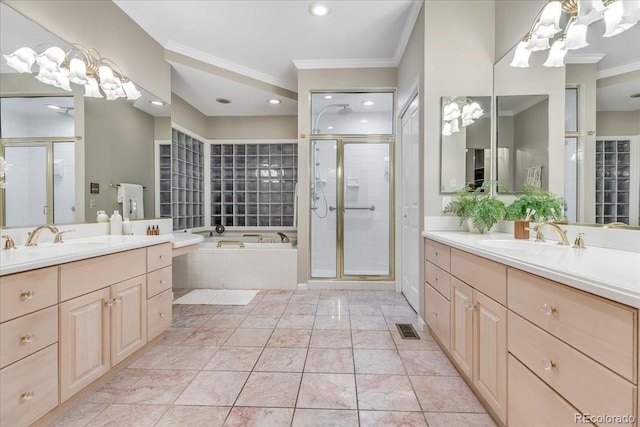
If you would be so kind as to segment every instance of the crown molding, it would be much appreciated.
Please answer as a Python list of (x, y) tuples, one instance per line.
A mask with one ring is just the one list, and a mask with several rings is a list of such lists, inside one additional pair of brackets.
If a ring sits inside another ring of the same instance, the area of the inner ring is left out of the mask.
[(498, 116), (514, 116), (520, 113), (537, 104), (546, 98), (547, 98), (547, 95), (530, 95), (530, 99), (526, 102), (518, 106), (518, 108), (511, 110), (498, 110)]
[(369, 59), (321, 59), (299, 60), (292, 60), (297, 69), (323, 69), (346, 68), (379, 68), (396, 67), (395, 63), (393, 58), (373, 58)]
[(602, 79), (639, 70), (640, 70), (640, 61), (632, 63), (617, 67), (607, 69), (596, 72), (596, 79)]
[(607, 54), (601, 53), (583, 54), (575, 53), (571, 53), (566, 57), (565, 64), (584, 64), (597, 63)]
[(216, 66), (253, 79), (262, 81), (278, 87), (297, 92), (297, 82), (289, 82), (267, 74), (226, 60), (189, 47), (169, 39), (165, 46), (166, 50), (187, 56), (202, 62)]
[(168, 40), (164, 35), (164, 32), (156, 26), (154, 22), (146, 18), (144, 14), (140, 12), (136, 5), (137, 1), (127, 0), (113, 0), (114, 3), (137, 25), (145, 31), (162, 46), (165, 47)]
[(409, 40), (423, 4), (423, 0), (413, 2), (406, 21), (399, 39), (399, 41), (396, 47), (393, 58), (394, 66), (397, 67), (401, 60)]

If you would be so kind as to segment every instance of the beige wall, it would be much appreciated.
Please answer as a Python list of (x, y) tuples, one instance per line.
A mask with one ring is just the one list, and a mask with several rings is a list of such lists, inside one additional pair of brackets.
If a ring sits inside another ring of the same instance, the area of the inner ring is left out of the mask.
[(397, 70), (393, 68), (367, 68), (365, 69), (336, 69), (298, 70), (298, 179), (299, 183), (298, 194), (298, 283), (307, 283), (309, 271), (309, 234), (310, 226), (309, 219), (310, 205), (309, 184), (310, 180), (309, 159), (310, 146), (309, 139), (311, 126), (310, 119), (310, 92), (316, 90), (333, 90), (337, 91), (380, 88), (395, 88), (397, 83)]
[[(110, 183), (117, 184), (123, 182), (145, 185), (144, 198), (145, 219), (154, 217), (154, 196), (155, 192), (154, 169), (154, 118), (130, 105), (129, 101), (121, 100), (105, 102), (101, 99), (85, 98), (84, 108), (85, 112), (85, 193), (87, 198), (96, 200), (96, 209), (87, 208), (85, 216), (87, 222), (95, 222), (97, 210), (105, 210), (110, 214), (116, 209), (121, 210), (122, 206), (116, 202), (116, 188), (109, 187)], [(100, 194), (90, 194), (89, 190), (91, 181), (100, 184)]]
[(171, 98), (171, 82), (170, 67), (164, 57), (164, 48), (152, 38), (111, 1), (85, 1), (63, 0), (50, 1), (14, 0), (2, 0), (7, 4), (22, 14), (38, 23), (51, 32), (69, 43), (78, 43), (98, 50), (102, 56), (112, 59), (134, 82), (168, 103)]
[(596, 116), (597, 130), (597, 136), (627, 136), (640, 135), (640, 110), (638, 111), (609, 111), (597, 112)]
[(497, 62), (515, 46), (525, 35), (529, 30), (534, 20), (538, 13), (544, 6), (548, 2), (545, 0), (495, 0), (495, 62)]
[(204, 138), (208, 132), (208, 118), (198, 110), (174, 93), (172, 93), (171, 100), (171, 106), (172, 122), (189, 130)]
[(548, 146), (548, 114), (549, 104), (548, 99), (545, 99), (514, 116), (513, 121), (514, 143), (516, 151), (515, 155), (514, 172), (514, 191), (521, 191), (522, 185), (525, 181), (526, 177), (526, 169), (532, 167), (543, 166), (542, 173), (541, 184), (543, 189), (547, 189), (549, 184), (548, 169), (547, 165), (549, 161)]
[(232, 116), (222, 117), (207, 117), (207, 132), (204, 136), (208, 139), (220, 139), (224, 140), (247, 139), (297, 139), (297, 116)]
[(156, 117), (154, 120), (154, 139), (161, 141), (167, 141), (171, 139), (172, 132), (171, 121), (171, 117)]

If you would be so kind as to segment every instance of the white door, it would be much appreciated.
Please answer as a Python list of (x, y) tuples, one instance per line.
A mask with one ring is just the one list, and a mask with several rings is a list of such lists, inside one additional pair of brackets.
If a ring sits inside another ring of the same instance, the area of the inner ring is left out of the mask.
[(401, 202), (402, 206), (401, 257), (401, 286), (402, 292), (416, 312), (420, 311), (419, 256), (420, 233), (419, 228), (419, 175), (418, 171), (419, 165), (419, 126), (420, 118), (418, 97), (416, 96), (402, 117), (401, 141), (402, 151)]

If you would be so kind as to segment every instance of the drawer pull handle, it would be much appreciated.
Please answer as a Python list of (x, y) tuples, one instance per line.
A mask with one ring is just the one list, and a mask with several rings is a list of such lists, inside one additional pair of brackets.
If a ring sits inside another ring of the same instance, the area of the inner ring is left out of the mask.
[(161, 260), (164, 259), (164, 255), (160, 255), (159, 257)]
[(119, 302), (120, 298), (113, 298), (106, 301), (105, 302), (105, 306), (107, 307), (111, 307), (117, 303)]
[(437, 282), (438, 282), (438, 278), (436, 275), (435, 280)]
[(438, 315), (435, 311), (434, 313), (433, 311), (432, 316), (437, 318)]
[(472, 303), (473, 302), (467, 301), (465, 304), (466, 309), (471, 310), (475, 309), (474, 308), (474, 307)]
[(543, 366), (545, 371), (550, 371), (556, 367), (557, 366), (555, 362), (552, 360), (546, 360), (544, 361), (543, 362)]
[(438, 256), (438, 252), (436, 250), (435, 252), (434, 250), (433, 255), (437, 257)]
[(542, 311), (544, 315), (549, 316), (555, 315), (557, 313), (557, 309), (551, 305), (545, 304), (541, 307), (541, 311)]
[(166, 282), (164, 279), (162, 280), (160, 280), (160, 284), (164, 285)]
[(35, 393), (32, 391), (26, 391), (21, 393), (21, 400), (31, 400), (34, 396)]
[(158, 315), (162, 318), (163, 318), (167, 315), (163, 312), (162, 312)]
[(21, 299), (31, 299), (35, 294), (36, 293), (32, 290), (26, 290), (28, 291), (23, 291), (20, 295)]
[(25, 334), (21, 336), (21, 343), (31, 343), (33, 342), (35, 338), (35, 334)]

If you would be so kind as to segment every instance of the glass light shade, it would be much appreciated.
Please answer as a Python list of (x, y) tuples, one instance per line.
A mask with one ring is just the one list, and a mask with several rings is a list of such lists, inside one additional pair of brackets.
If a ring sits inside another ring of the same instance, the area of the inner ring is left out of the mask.
[(549, 52), (549, 54), (547, 59), (543, 66), (548, 67), (564, 67), (564, 59), (567, 53), (565, 46), (565, 41), (561, 39), (555, 41)]
[(62, 89), (66, 91), (72, 91), (68, 77), (69, 73), (69, 71), (63, 68), (61, 68), (59, 72), (54, 73), (55, 78), (56, 82), (55, 86)]
[(539, 37), (544, 37), (549, 38), (561, 31), (559, 23), (562, 12), (562, 5), (561, 1), (552, 1), (547, 3), (543, 9), (540, 16), (537, 27), (533, 32)]
[(552, 24), (550, 25), (537, 24), (534, 28), (533, 33), (537, 38), (553, 38), (557, 34), (562, 31), (560, 28)]
[(484, 112), (480, 106), (477, 102), (473, 102), (471, 105), (471, 116), (475, 121), (483, 116)]
[(529, 58), (531, 54), (531, 50), (528, 49), (529, 41), (522, 41), (518, 43), (514, 57), (510, 65), (511, 67), (524, 68), (529, 68)]
[(603, 37), (611, 37), (619, 34), (635, 25), (636, 22), (626, 22), (623, 19), (625, 5), (622, 0), (618, 0), (608, 6), (604, 13), (605, 27), (606, 29)]
[(454, 102), (450, 102), (449, 104), (445, 105), (443, 112), (443, 116), (444, 120), (450, 121), (459, 117), (460, 117), (460, 108), (458, 104)]
[(31, 68), (35, 61), (36, 57), (36, 52), (32, 49), (28, 47), (23, 47), (18, 49), (14, 52), (8, 55), (3, 55), (7, 63), (7, 65), (14, 69), (20, 73), (31, 72)]
[(451, 136), (452, 134), (451, 130), (452, 128), (451, 122), (445, 121), (443, 126), (442, 135), (445, 136)]
[(567, 30), (566, 35), (565, 48), (568, 50), (574, 50), (583, 48), (589, 46), (589, 44), (587, 41), (587, 25), (578, 24), (574, 22), (571, 22)]
[(474, 123), (474, 121), (472, 118), (463, 116), (462, 119), (462, 126), (465, 127)]
[(459, 126), (459, 121), (457, 118), (451, 121), (451, 132), (454, 133), (458, 132), (460, 131)]
[(603, 18), (603, 14), (605, 7), (602, 0), (583, 0), (578, 2), (578, 8), (577, 23), (583, 25), (588, 25), (599, 20)]
[(112, 90), (117, 89), (118, 85), (112, 69), (105, 65), (103, 65), (98, 68), (98, 72), (100, 83), (100, 87), (104, 90)]
[(63, 49), (56, 46), (52, 46), (44, 51), (43, 53), (36, 55), (36, 62), (39, 67), (44, 69), (50, 72), (56, 72), (60, 70), (60, 66), (64, 60), (66, 55)]
[(547, 50), (551, 47), (549, 43), (549, 38), (542, 37), (542, 38), (535, 36), (537, 35), (532, 35), (530, 42), (529, 40), (528, 49), (531, 51), (542, 51)]
[(135, 86), (132, 81), (131, 82), (130, 80), (125, 83), (122, 86), (126, 95), (128, 100), (133, 100), (137, 99), (142, 95)]
[(99, 88), (97, 80), (94, 78), (89, 78), (88, 77), (87, 82), (85, 85), (85, 92), (84, 96), (87, 97), (99, 98), (103, 98), (103, 96), (100, 91)]
[(55, 73), (49, 71), (44, 68), (40, 68), (38, 74), (34, 77), (40, 82), (54, 86), (56, 86), (57, 82), (56, 76)]
[(69, 68), (69, 75), (68, 77), (70, 82), (80, 85), (84, 85), (87, 84), (86, 65), (84, 61), (78, 58), (75, 58), (70, 61)]
[(636, 23), (640, 20), (640, 1), (633, 1), (625, 0), (623, 6), (623, 14), (622, 18), (621, 23), (634, 25)]

